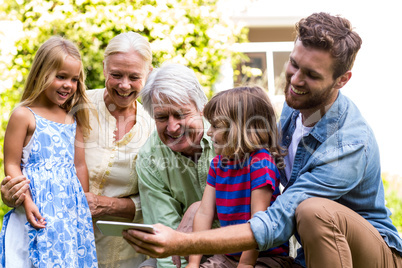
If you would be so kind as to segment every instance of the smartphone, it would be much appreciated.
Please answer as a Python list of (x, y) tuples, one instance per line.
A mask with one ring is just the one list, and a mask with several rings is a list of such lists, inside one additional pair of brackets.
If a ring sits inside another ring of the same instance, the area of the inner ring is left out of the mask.
[(134, 229), (150, 233), (154, 233), (154, 229), (152, 225), (148, 224), (142, 224), (136, 223), (126, 222), (106, 221), (100, 220), (96, 222), (96, 225), (103, 235), (114, 236), (122, 236), (122, 231), (130, 229)]

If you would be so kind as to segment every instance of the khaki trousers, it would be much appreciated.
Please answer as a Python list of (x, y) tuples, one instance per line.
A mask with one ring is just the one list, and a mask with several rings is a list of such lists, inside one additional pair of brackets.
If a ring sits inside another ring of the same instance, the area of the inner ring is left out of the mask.
[(360, 268), (374, 267), (393, 268), (402, 267), (402, 257), (397, 251), (389, 247), (376, 229), (366, 220), (358, 214), (350, 209), (336, 202), (327, 199), (319, 198), (309, 198), (301, 203), (297, 208), (295, 216), (298, 232), (301, 238), (302, 245), (304, 249), (307, 267), (312, 268), (341, 268), (351, 267)]
[[(302, 268), (302, 267), (294, 263), (293, 258), (289, 257), (279, 256), (274, 256), (270, 257), (262, 257), (258, 258), (256, 263), (255, 268), (268, 268), (266, 267), (273, 268)], [(201, 264), (199, 268), (236, 268), (239, 262), (225, 255), (221, 254), (222, 255), (214, 255)]]

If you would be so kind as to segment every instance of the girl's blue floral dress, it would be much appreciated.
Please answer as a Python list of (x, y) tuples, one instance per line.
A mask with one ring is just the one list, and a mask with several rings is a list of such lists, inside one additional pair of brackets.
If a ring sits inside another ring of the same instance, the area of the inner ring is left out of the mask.
[[(54, 122), (37, 115), (31, 110), (34, 114), (36, 121), (36, 128), (33, 136), (27, 146), (23, 148), (22, 167), (23, 173), (30, 181), (30, 188), (32, 197), (40, 212), (47, 222), (46, 228), (37, 230), (30, 225), (25, 216), (24, 209), (20, 207), (12, 210), (4, 216), (3, 225), (0, 235), (0, 267), (89, 267), (97, 267), (97, 260), (92, 220), (87, 201), (81, 185), (76, 174), (74, 163), (74, 145), (76, 129), (76, 124), (63, 124)], [(22, 266), (18, 266), (20, 262)]]

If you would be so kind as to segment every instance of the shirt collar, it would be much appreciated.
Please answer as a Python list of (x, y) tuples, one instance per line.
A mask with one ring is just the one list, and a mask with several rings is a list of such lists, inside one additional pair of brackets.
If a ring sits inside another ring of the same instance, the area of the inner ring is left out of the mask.
[(339, 125), (340, 125), (339, 121), (346, 111), (347, 107), (347, 102), (345, 101), (345, 97), (340, 91), (337, 98), (330, 108), (325, 114), (317, 123), (313, 128), (310, 133), (313, 136), (322, 143), (335, 133), (335, 132), (339, 130)]

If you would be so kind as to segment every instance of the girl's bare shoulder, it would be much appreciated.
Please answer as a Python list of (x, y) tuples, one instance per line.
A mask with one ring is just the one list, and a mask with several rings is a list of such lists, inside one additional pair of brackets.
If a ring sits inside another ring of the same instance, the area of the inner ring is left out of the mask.
[(66, 114), (65, 120), (66, 124), (70, 124), (74, 123), (75, 119), (75, 118), (74, 116), (70, 114)]
[(33, 114), (27, 107), (20, 106), (13, 110), (9, 120), (7, 129), (18, 131), (22, 129), (26, 129), (27, 133), (27, 135), (32, 134), (35, 129), (36, 124), (34, 115)]
[(33, 113), (26, 107), (24, 106), (20, 106), (16, 108), (15, 108), (12, 113), (10, 117), (10, 120), (22, 120), (19, 122), (27, 122), (34, 121), (34, 117)]

